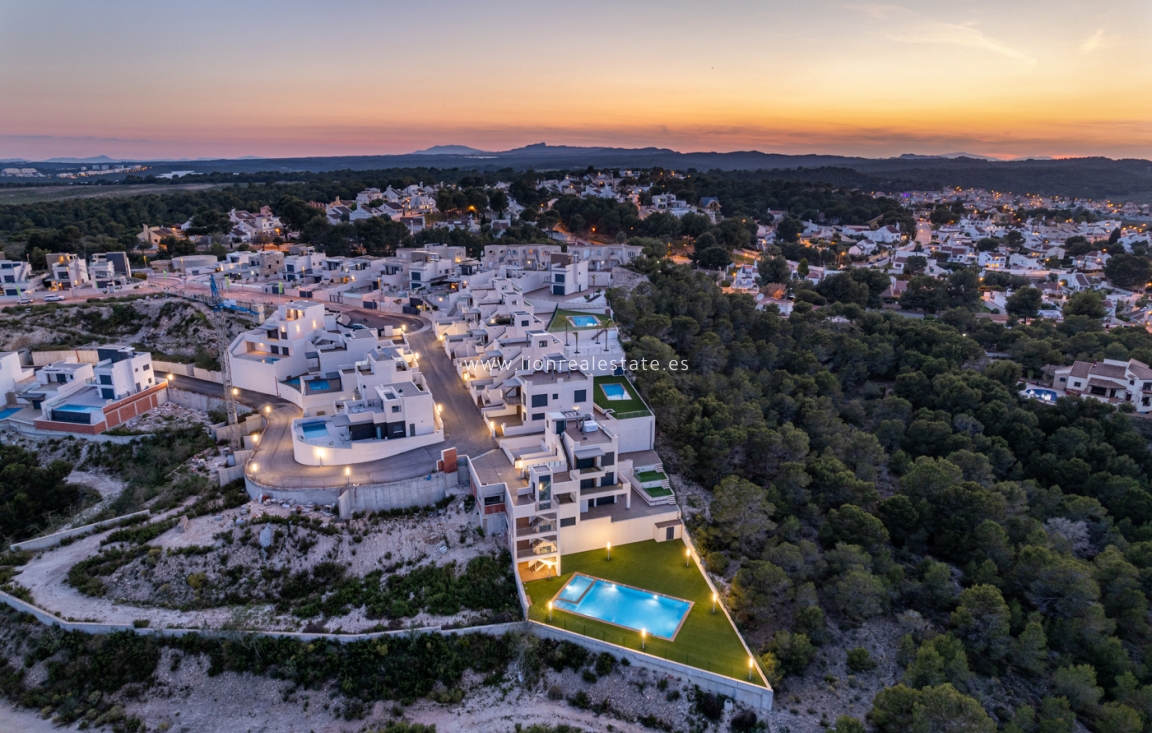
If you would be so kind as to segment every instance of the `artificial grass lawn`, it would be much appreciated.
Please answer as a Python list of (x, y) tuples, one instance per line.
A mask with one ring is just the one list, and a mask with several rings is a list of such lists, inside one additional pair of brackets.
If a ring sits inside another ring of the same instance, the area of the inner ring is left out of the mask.
[(664, 473), (656, 471), (644, 471), (636, 474), (636, 478), (643, 483), (655, 481), (664, 481), (667, 477)]
[[(554, 314), (547, 329), (551, 332), (576, 331), (593, 330), (605, 328), (611, 325), (612, 319), (605, 315), (596, 313), (592, 313), (581, 311), (561, 309), (554, 310)], [(566, 319), (570, 316), (590, 316), (598, 320), (597, 326), (583, 327), (578, 327), (574, 326)]]
[[(617, 415), (635, 412), (643, 412), (648, 415), (648, 409), (642, 400), (638, 397), (635, 389), (624, 376), (610, 376), (594, 376), (593, 398), (596, 405), (605, 410), (612, 409)], [(630, 397), (630, 399), (609, 400), (600, 387), (604, 384), (622, 384)]]
[(642, 488), (643, 491), (653, 498), (657, 498), (671, 495), (673, 492), (669, 489), (661, 487), (654, 487), (652, 488)]
[[(576, 572), (695, 602), (674, 641), (669, 641), (649, 636), (645, 651), (650, 654), (744, 681), (748, 680), (749, 660), (737, 633), (720, 609), (712, 613), (711, 591), (693, 561), (685, 568), (685, 546), (679, 541), (658, 542), (650, 540), (613, 547), (609, 561), (604, 549), (562, 556), (561, 568), (566, 572), (558, 577), (528, 582), (525, 587), (530, 600), (529, 619), (548, 624), (547, 603)], [(640, 650), (640, 633), (554, 608), (552, 625), (635, 650)], [(758, 674), (752, 673), (752, 683), (763, 686)]]

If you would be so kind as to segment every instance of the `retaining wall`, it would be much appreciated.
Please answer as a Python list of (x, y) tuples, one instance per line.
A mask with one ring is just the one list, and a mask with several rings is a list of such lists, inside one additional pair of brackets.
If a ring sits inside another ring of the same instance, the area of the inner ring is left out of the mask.
[(743, 704), (763, 712), (771, 712), (774, 694), (772, 689), (759, 686), (660, 658), (640, 651), (623, 648), (613, 644), (530, 620), (527, 624), (531, 633), (543, 638), (548, 638), (558, 641), (567, 641), (589, 649), (597, 653), (606, 652), (620, 658), (626, 658), (633, 664), (684, 678), (706, 691), (728, 696)]
[(17, 543), (12, 544), (12, 550), (40, 550), (57, 545), (64, 539), (83, 536), (118, 524), (128, 519), (141, 516), (150, 517), (150, 510), (143, 510), (103, 521), (77, 527), (41, 537)]
[[(203, 412), (209, 412), (215, 409), (222, 409), (226, 406), (223, 398), (210, 396), (184, 390), (169, 385), (168, 392), (169, 400), (185, 407)], [(237, 414), (244, 414), (252, 411), (252, 409), (237, 402)]]
[(444, 499), (449, 489), (454, 489), (460, 484), (457, 472), (450, 473), (435, 473), (428, 476), (409, 479), (376, 486), (353, 486), (346, 489), (339, 495), (338, 505), (340, 518), (349, 518), (353, 513), (361, 511), (379, 511), (432, 505)]
[(94, 364), (98, 362), (98, 352), (94, 349), (71, 349), (67, 350), (30, 351), (32, 366), (41, 367), (60, 361), (66, 361), (73, 359), (80, 363), (90, 363)]
[(192, 364), (188, 364), (154, 360), (153, 365), (154, 372), (158, 374), (166, 374), (170, 373), (222, 384), (223, 380), (221, 371), (208, 370), (196, 367)]

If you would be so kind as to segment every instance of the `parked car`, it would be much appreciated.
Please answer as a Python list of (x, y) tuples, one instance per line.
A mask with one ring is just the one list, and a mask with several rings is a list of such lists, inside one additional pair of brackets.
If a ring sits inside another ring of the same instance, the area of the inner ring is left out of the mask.
[(18, 304), (25, 305), (33, 303), (33, 297), (30, 295), (23, 295), (18, 299)]
[(65, 300), (65, 296), (56, 294), (50, 294), (52, 295), (47, 295), (44, 299), (45, 302), (60, 302)]

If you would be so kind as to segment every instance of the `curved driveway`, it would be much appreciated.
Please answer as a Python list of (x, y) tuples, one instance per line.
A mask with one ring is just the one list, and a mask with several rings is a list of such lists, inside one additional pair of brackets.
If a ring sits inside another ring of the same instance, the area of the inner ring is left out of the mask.
[(496, 447), (487, 426), (440, 345), (429, 323), (416, 316), (383, 314), (331, 304), (324, 304), (334, 311), (346, 314), (353, 322), (375, 327), (406, 325), (409, 344), (420, 356), (420, 368), (437, 403), (443, 406), (444, 441), (388, 458), (358, 464), (316, 467), (303, 465), (295, 461), (291, 442), (291, 422), (303, 415), (295, 405), (280, 404), (267, 413), (268, 425), (250, 462), (256, 469), (249, 474), (257, 483), (272, 488), (297, 489), (339, 488), (348, 485), (385, 483), (418, 477), (434, 472), (442, 450), (455, 446), (459, 455), (477, 456)]

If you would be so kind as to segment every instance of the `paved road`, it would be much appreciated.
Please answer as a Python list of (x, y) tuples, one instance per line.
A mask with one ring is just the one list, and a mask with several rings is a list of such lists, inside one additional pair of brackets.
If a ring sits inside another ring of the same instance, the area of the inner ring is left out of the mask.
[(301, 465), (294, 460), (290, 429), (292, 420), (303, 416), (299, 409), (291, 405), (276, 406), (268, 415), (269, 424), (252, 459), (256, 467), (254, 479), (262, 484), (286, 489), (335, 488), (353, 484), (383, 483), (419, 477), (434, 471), (442, 450), (455, 446), (459, 455), (477, 456), (496, 447), (487, 426), (439, 344), (430, 325), (416, 316), (382, 314), (326, 303), (358, 322), (373, 327), (406, 325), (410, 345), (420, 356), (420, 366), (437, 403), (442, 405), (445, 441), (389, 458), (359, 464), (317, 467)]

